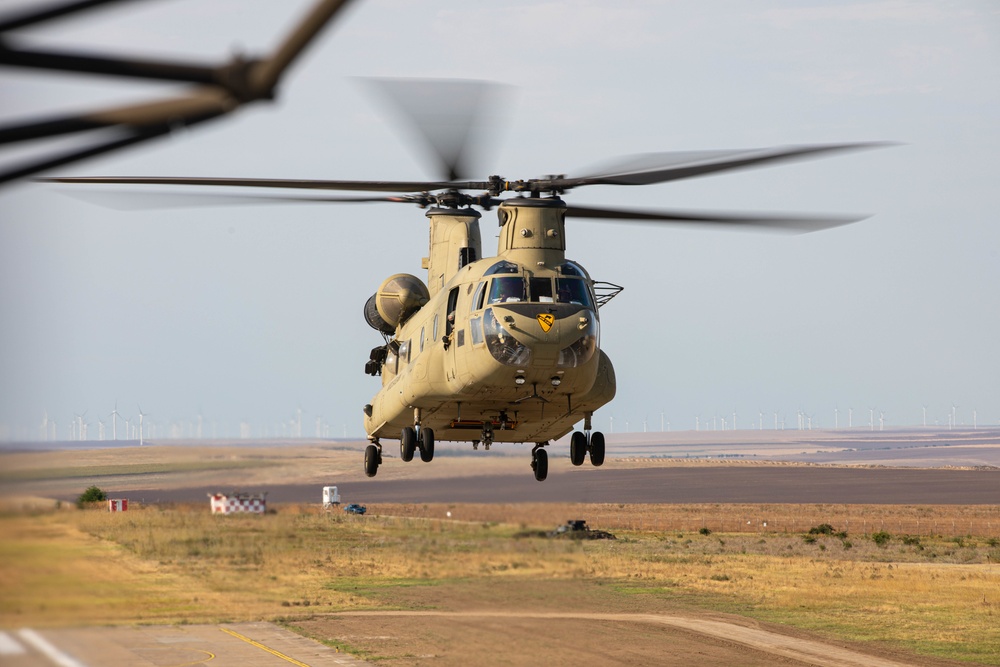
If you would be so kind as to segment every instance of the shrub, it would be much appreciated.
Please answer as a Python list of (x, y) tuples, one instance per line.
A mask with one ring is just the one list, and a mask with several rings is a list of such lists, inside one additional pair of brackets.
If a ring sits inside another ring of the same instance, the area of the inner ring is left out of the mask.
[(702, 535), (707, 535), (711, 534), (712, 531), (707, 527), (702, 527), (698, 532)]
[(85, 504), (99, 502), (107, 501), (107, 496), (105, 492), (95, 485), (92, 485), (85, 490), (79, 497), (77, 501), (77, 506), (82, 508)]
[(901, 538), (904, 545), (911, 546), (920, 546), (920, 536), (914, 536), (906, 535)]
[(872, 540), (880, 547), (885, 547), (891, 539), (891, 535), (885, 531), (880, 531), (872, 534)]
[(814, 527), (809, 530), (809, 535), (831, 535), (843, 539), (847, 537), (847, 531), (837, 531), (832, 525), (825, 523)]
[(810, 535), (805, 535), (804, 534), (803, 539), (805, 543), (810, 544), (814, 543), (818, 540), (817, 539), (813, 534), (808, 534)]

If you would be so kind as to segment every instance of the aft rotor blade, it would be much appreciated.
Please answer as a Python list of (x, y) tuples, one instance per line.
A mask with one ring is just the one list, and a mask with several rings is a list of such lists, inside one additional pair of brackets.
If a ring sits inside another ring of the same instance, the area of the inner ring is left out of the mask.
[(802, 233), (821, 230), (853, 223), (864, 219), (870, 216), (822, 216), (758, 213), (701, 212), (673, 210), (649, 211), (622, 209), (608, 209), (593, 207), (568, 206), (566, 212), (567, 217), (611, 220), (615, 221), (688, 224), (695, 225), (727, 225), (741, 228), (780, 231), (792, 233)]
[(505, 99), (503, 85), (484, 81), (437, 79), (412, 79), (377, 78), (362, 80), (384, 97), (435, 158), (437, 176), (451, 180), (465, 178), (478, 166), (485, 151), (485, 143), (497, 130), (499, 111)]
[(368, 203), (418, 203), (413, 198), (404, 196), (400, 197), (373, 196), (363, 197), (307, 196), (253, 195), (205, 193), (151, 192), (121, 192), (81, 190), (64, 190), (62, 193), (84, 201), (110, 209), (126, 211), (218, 206), (235, 206), (280, 204), (341, 203), (347, 204)]
[(645, 185), (689, 178), (725, 171), (761, 166), (775, 163), (815, 157), (830, 153), (883, 147), (895, 144), (883, 142), (792, 146), (751, 150), (654, 153), (634, 156), (592, 175), (574, 178), (550, 179), (554, 188), (570, 188), (585, 185)]
[(445, 189), (487, 189), (490, 183), (486, 182), (466, 182), (446, 181), (440, 182), (418, 181), (391, 181), (315, 180), (241, 178), (175, 177), (52, 177), (37, 179), (44, 182), (104, 184), (218, 186), (353, 191), (396, 192), (420, 192)]

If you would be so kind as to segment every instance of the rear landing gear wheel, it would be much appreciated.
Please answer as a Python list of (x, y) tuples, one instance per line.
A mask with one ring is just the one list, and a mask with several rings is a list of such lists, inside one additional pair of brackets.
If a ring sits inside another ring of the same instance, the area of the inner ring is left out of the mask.
[(412, 461), (416, 449), (417, 437), (416, 431), (411, 427), (406, 427), (402, 429), (400, 444), (400, 457), (405, 462)]
[(588, 448), (586, 435), (581, 432), (574, 432), (571, 437), (570, 446), (570, 456), (572, 465), (579, 466), (583, 464), (586, 458)]
[(366, 447), (365, 453), (364, 466), (366, 476), (370, 477), (374, 477), (377, 473), (378, 468), (381, 462), (380, 448), (375, 444), (371, 444)]
[(536, 446), (532, 453), (533, 456), (531, 466), (534, 472), (534, 476), (537, 481), (543, 481), (547, 478), (548, 462), (547, 452), (543, 449), (541, 445), (536, 445)]
[(590, 445), (589, 447), (591, 463), (595, 466), (601, 466), (605, 460), (605, 439), (602, 432), (593, 432), (590, 437)]
[(417, 445), (420, 450), (420, 457), (423, 462), (431, 462), (434, 456), (434, 434), (432, 429), (428, 428), (420, 428), (417, 438)]

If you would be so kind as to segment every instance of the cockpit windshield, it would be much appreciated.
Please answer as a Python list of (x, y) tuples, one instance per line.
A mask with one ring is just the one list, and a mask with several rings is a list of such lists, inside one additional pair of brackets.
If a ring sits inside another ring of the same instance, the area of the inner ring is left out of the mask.
[(521, 277), (495, 276), (490, 283), (488, 304), (524, 302), (543, 303), (558, 303), (578, 305), (593, 310), (593, 300), (585, 280), (580, 278), (550, 278), (534, 277), (527, 279)]
[(581, 305), (587, 308), (593, 309), (590, 293), (584, 280), (577, 278), (556, 278), (557, 302)]
[(527, 292), (524, 278), (520, 277), (494, 277), (491, 283), (488, 302), (490, 304), (519, 302), (527, 300)]

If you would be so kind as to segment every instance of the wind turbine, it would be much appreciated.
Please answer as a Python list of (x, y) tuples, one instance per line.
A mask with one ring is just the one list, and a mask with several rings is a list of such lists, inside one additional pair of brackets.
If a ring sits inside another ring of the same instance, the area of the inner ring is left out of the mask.
[(883, 431), (884, 427), (884, 420), (885, 414), (884, 412), (880, 410), (879, 425), (879, 432)]
[(113, 418), (113, 439), (117, 441), (117, 428), (116, 430), (118, 416), (120, 416), (117, 410), (117, 400), (115, 403), (115, 408), (110, 416)]
[(140, 446), (143, 446), (143, 419), (145, 415), (141, 409), (141, 406), (137, 404), (139, 415), (139, 442)]
[(840, 428), (839, 427), (839, 407), (835, 407), (835, 430)]
[(927, 424), (926, 419), (926, 412), (927, 406), (923, 404), (922, 409), (922, 424), (923, 428), (926, 428)]

